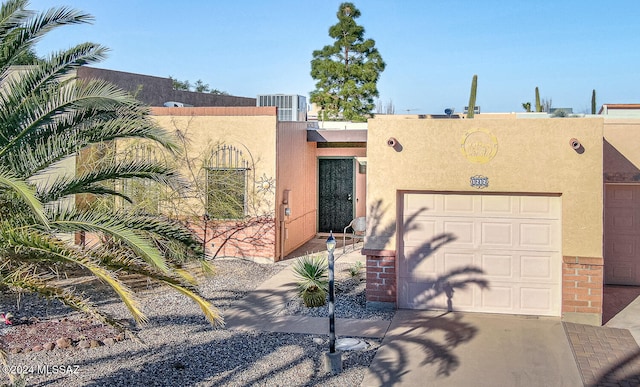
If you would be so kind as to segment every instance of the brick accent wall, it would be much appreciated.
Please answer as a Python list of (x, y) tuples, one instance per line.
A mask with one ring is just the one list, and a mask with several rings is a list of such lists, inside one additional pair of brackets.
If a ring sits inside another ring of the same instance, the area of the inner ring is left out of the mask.
[(366, 271), (367, 275), (366, 290), (366, 297), (368, 302), (396, 303), (397, 288), (396, 279), (396, 262), (395, 251), (363, 250), (363, 254), (366, 255)]
[(603, 259), (590, 257), (573, 257), (563, 256), (562, 291), (562, 312), (577, 313), (602, 314), (603, 308)]
[[(263, 218), (251, 218), (241, 221), (233, 221), (219, 222), (211, 221), (207, 228), (207, 254), (217, 257), (234, 257), (250, 259), (259, 258), (264, 258), (275, 261), (275, 220), (272, 218)], [(204, 231), (202, 224), (191, 224), (189, 227), (202, 238)]]

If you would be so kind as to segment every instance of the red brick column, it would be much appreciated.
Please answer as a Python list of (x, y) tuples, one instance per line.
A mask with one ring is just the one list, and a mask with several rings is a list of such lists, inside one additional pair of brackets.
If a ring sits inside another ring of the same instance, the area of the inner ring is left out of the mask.
[(562, 291), (562, 310), (563, 314), (568, 313), (574, 314), (575, 313), (589, 315), (602, 315), (603, 309), (603, 259), (591, 257), (575, 257), (563, 256)]
[(365, 250), (361, 251), (366, 257), (366, 271), (367, 275), (366, 284), (366, 296), (367, 302), (380, 303), (396, 303), (396, 255), (395, 251), (383, 250)]

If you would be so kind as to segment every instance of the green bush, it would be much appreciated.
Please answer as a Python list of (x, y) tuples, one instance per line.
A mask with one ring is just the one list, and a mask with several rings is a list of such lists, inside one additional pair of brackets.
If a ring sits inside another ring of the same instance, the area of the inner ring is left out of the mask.
[(306, 307), (316, 307), (325, 305), (326, 301), (326, 297), (328, 290), (328, 266), (327, 261), (324, 257), (318, 256), (304, 256), (296, 261), (292, 266), (295, 275), (298, 281), (298, 285), (299, 293)]
[(354, 263), (348, 270), (351, 277), (355, 277), (359, 276), (360, 272), (363, 267), (363, 263), (360, 261), (358, 261)]

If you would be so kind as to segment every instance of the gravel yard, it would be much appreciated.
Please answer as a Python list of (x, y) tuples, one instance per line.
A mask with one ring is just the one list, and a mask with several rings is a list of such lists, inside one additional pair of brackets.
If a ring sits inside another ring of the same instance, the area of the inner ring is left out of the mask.
[[(326, 336), (234, 330), (230, 328), (214, 329), (208, 324), (195, 304), (177, 293), (161, 288), (144, 290), (141, 300), (150, 322), (137, 332), (142, 343), (129, 339), (85, 349), (74, 346), (70, 348), (24, 352), (9, 355), (9, 371), (26, 371), (26, 384), (38, 386), (175, 386), (182, 385), (211, 386), (359, 386), (381, 340), (366, 339), (367, 349), (362, 351), (347, 351), (343, 353), (343, 372), (337, 375), (327, 374), (324, 369), (322, 357), (328, 346)], [(201, 280), (201, 293), (224, 313), (225, 309), (279, 271), (290, 270), (285, 264), (263, 264), (237, 259), (216, 260), (217, 275)], [(336, 317), (379, 319), (391, 319), (393, 312), (369, 312), (364, 307), (364, 280), (359, 281), (346, 274), (346, 268), (336, 265)], [(15, 313), (17, 319), (38, 317), (41, 322), (21, 325), (34, 327), (43, 322), (65, 322), (77, 316), (64, 308), (30, 297), (23, 297), (20, 302), (22, 308)], [(292, 298), (277, 314), (282, 315), (305, 314), (315, 316), (326, 316), (326, 308), (305, 309), (296, 298)], [(121, 302), (102, 296), (96, 301), (101, 307), (118, 317), (129, 318)], [(15, 300), (2, 294), (0, 310), (15, 309)], [(14, 332), (20, 325), (9, 328), (0, 328), (0, 334)]]

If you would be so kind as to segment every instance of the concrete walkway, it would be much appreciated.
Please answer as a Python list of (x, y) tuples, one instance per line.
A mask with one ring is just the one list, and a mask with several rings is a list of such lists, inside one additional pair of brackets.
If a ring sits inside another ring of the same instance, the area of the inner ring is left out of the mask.
[[(289, 301), (298, 297), (295, 278), (291, 269), (287, 267), (261, 284), (258, 288), (242, 299), (237, 301), (233, 306), (225, 311), (225, 317), (226, 325), (234, 329), (255, 330), (279, 332), (315, 334), (329, 334), (329, 319), (324, 317), (288, 316), (278, 316), (278, 312), (282, 310)], [(390, 321), (378, 320), (349, 319), (336, 318), (336, 331), (339, 336), (348, 336), (379, 338), (384, 337), (390, 325)], [(353, 263), (364, 260), (359, 250), (351, 248), (344, 255), (341, 248), (336, 250), (335, 258), (337, 263)], [(286, 261), (278, 264), (290, 265), (293, 261)]]
[(625, 308), (606, 323), (606, 327), (615, 328), (627, 329), (634, 338), (636, 342), (640, 344), (640, 297), (638, 297)]

